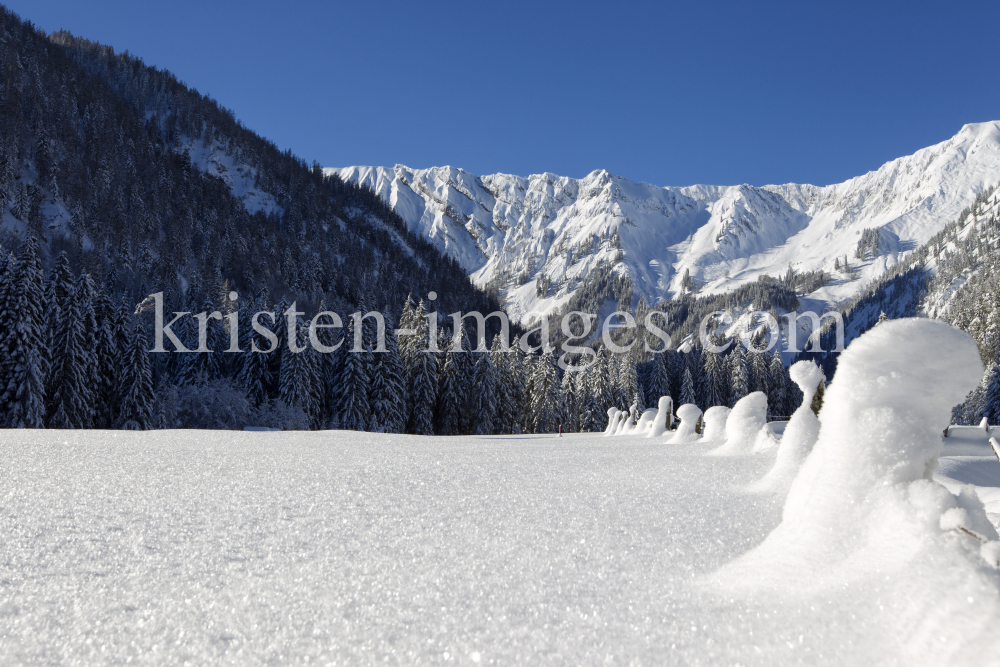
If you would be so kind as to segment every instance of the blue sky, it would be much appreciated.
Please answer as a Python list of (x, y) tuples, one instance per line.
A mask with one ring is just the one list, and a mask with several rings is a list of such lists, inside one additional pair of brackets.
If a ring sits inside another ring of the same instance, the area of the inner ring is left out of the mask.
[(995, 79), (1000, 63), (1000, 3), (750, 2), (737, 3), (337, 2), (70, 2), (63, 0), (12, 0), (6, 5), (47, 32), (62, 28), (140, 56), (228, 106), (247, 126), (300, 156), (327, 166), (406, 164), (414, 168), (452, 164), (476, 173), (506, 172), (524, 175), (546, 171), (578, 178), (599, 167), (632, 179), (662, 185), (806, 182), (824, 184), (841, 181), (955, 134), (964, 123), (1000, 119), (1000, 88)]

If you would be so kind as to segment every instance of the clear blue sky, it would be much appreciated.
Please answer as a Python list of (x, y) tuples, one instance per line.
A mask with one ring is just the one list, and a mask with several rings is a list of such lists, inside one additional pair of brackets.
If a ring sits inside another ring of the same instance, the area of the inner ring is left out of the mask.
[(818, 184), (839, 182), (953, 135), (964, 123), (1000, 119), (1000, 2), (739, 2), (648, 3), (434, 2), (85, 2), (61, 0), (13, 0), (7, 6), (48, 32), (61, 28), (136, 54), (231, 108), (246, 125), (303, 158), (329, 166), (406, 164), (414, 168), (452, 164), (476, 173), (553, 173), (578, 177), (600, 167), (632, 179), (663, 185), (807, 182)]

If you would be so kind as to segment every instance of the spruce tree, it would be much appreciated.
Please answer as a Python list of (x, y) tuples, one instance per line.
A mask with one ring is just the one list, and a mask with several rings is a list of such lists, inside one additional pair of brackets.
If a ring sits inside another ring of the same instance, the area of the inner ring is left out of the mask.
[(52, 428), (76, 429), (89, 427), (92, 423), (91, 406), (93, 386), (89, 382), (90, 357), (87, 351), (88, 343), (76, 290), (70, 284), (69, 293), (62, 296), (63, 305), (56, 309), (56, 328), (52, 338), (52, 352), (47, 403), (48, 426)]
[(40, 428), (44, 427), (45, 396), (43, 318), (43, 281), (36, 240), (31, 236), (14, 266), (5, 307), (7, 311), (0, 316), (6, 327), (0, 351), (0, 359), (4, 360), (3, 391), (0, 399), (5, 425), (12, 428)]
[[(279, 397), (287, 406), (300, 408), (309, 420), (311, 428), (318, 428), (320, 417), (319, 410), (322, 387), (319, 362), (314, 350), (308, 346), (307, 330), (300, 315), (296, 322), (295, 342), (298, 348), (307, 347), (298, 353), (292, 352), (289, 346), (285, 345), (282, 349), (279, 382)], [(365, 391), (367, 391), (367, 378), (365, 378)], [(287, 336), (291, 333), (286, 326)], [(367, 423), (367, 410), (365, 410), (366, 423)], [(349, 425), (342, 428), (354, 428)], [(357, 430), (365, 430), (363, 426)]]
[(1000, 423), (1000, 365), (993, 365), (990, 371), (990, 377), (987, 387), (985, 404), (983, 410), (983, 415), (987, 418), (988, 423), (996, 425)]
[(370, 381), (365, 361), (366, 350), (358, 352), (349, 349), (344, 357), (343, 364), (337, 383), (339, 390), (339, 398), (337, 406), (340, 427), (347, 430), (363, 431), (367, 429), (370, 423), (370, 407), (368, 401)]
[(118, 428), (128, 430), (150, 430), (153, 426), (153, 404), (154, 400), (152, 376), (149, 357), (149, 348), (141, 322), (135, 317), (129, 324), (128, 344), (125, 349), (124, 363), (121, 374), (121, 398), (119, 406)]
[(115, 307), (102, 287), (95, 299), (95, 318), (97, 323), (93, 344), (93, 357), (97, 377), (94, 387), (94, 424), (96, 428), (108, 429), (113, 427), (116, 421), (118, 387), (119, 383), (120, 363), (125, 351), (117, 349), (115, 335), (113, 329), (116, 320), (114, 316)]
[[(271, 382), (266, 350), (270, 347), (270, 342), (262, 335), (254, 331), (251, 326), (244, 324), (240, 332), (240, 350), (239, 369), (237, 373), (237, 385), (243, 389), (252, 407), (259, 407), (268, 397), (268, 388)], [(263, 301), (257, 301), (253, 308), (246, 307), (241, 310), (241, 319), (245, 324), (253, 314), (264, 310)], [(261, 323), (267, 323), (263, 318)], [(254, 352), (254, 346), (259, 350)]]
[[(496, 411), (496, 379), (492, 362), (488, 353), (473, 353), (475, 357), (471, 396), (471, 404), (472, 432), (477, 435), (488, 435), (494, 433), (494, 418)], [(484, 348), (486, 341), (481, 341)]]
[(784, 365), (779, 350), (774, 350), (769, 369), (768, 406), (774, 416), (790, 416), (787, 403), (787, 393), (786, 389), (788, 384), (787, 371)]
[(552, 354), (543, 353), (532, 363), (531, 388), (531, 404), (532, 428), (534, 433), (553, 433), (559, 428), (559, 400), (560, 384), (556, 357)]
[(749, 393), (748, 370), (744, 350), (739, 341), (735, 341), (734, 350), (729, 356), (730, 378), (730, 400), (729, 407), (733, 407), (737, 402)]
[(388, 433), (401, 433), (405, 428), (404, 415), (405, 407), (402, 363), (399, 354), (397, 339), (393, 332), (387, 330), (385, 338), (386, 351), (382, 353), (373, 353), (374, 358), (371, 375), (371, 406), (372, 422), (369, 430)]
[(505, 352), (501, 347), (501, 337), (499, 334), (495, 336), (489, 353), (496, 377), (496, 392), (495, 397), (496, 409), (494, 423), (494, 433), (513, 433), (516, 420), (517, 410), (513, 403), (514, 391), (512, 386), (513, 376), (510, 367), (510, 362), (513, 357), (513, 351), (509, 350)]
[(689, 368), (685, 368), (683, 375), (681, 391), (679, 400), (682, 405), (689, 404), (697, 404), (697, 399), (693, 376)]
[(461, 402), (457, 389), (459, 366), (458, 359), (460, 354), (449, 349), (442, 354), (444, 360), (439, 375), (439, 386), (436, 398), (435, 421), (435, 432), (439, 435), (458, 435), (461, 431), (461, 414), (460, 406)]
[(428, 351), (417, 353), (414, 365), (410, 370), (409, 391), (411, 406), (411, 410), (408, 423), (408, 432), (419, 435), (433, 435), (433, 409), (436, 397), (437, 379), (437, 364), (436, 357)]

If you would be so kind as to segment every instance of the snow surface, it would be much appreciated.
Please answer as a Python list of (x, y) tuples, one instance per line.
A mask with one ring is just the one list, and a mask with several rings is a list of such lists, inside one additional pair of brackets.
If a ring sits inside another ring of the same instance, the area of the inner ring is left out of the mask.
[[(502, 174), (478, 176), (453, 167), (414, 169), (405, 166), (326, 169), (346, 180), (370, 186), (418, 233), (459, 262), (480, 286), (496, 280), (504, 291), (508, 313), (517, 320), (533, 309), (549, 312), (565, 304), (599, 264), (614, 265), (614, 272), (631, 276), (636, 296), (643, 295), (650, 304), (679, 294), (686, 269), (705, 293), (719, 293), (766, 275), (783, 275), (791, 264), (798, 271), (826, 270), (835, 279), (802, 302), (819, 311), (857, 295), (866, 285), (951, 222), (984, 189), (1000, 181), (1000, 122), (966, 124), (953, 138), (884, 164), (877, 170), (839, 184), (820, 187), (801, 184), (667, 187), (636, 183), (600, 169), (579, 180), (546, 173), (524, 177)], [(880, 256), (863, 262), (853, 257), (860, 235), (865, 228), (878, 228), (883, 247)], [(834, 271), (835, 260), (847, 256), (858, 279)], [(538, 297), (534, 285), (544, 275), (556, 288), (550, 295)], [(618, 264), (618, 249), (608, 238), (616, 236), (623, 256)], [(524, 274), (526, 284), (516, 282)]]
[[(901, 620), (894, 614), (911, 599), (904, 572), (890, 571), (870, 594), (856, 587), (791, 600), (765, 592), (735, 596), (705, 583), (715, 570), (759, 544), (780, 520), (780, 500), (744, 495), (739, 489), (768, 470), (771, 457), (704, 457), (704, 444), (653, 445), (640, 435), (605, 441), (599, 434), (534, 437), (427, 438), (342, 432), (256, 433), (196, 431), (127, 432), (0, 431), (4, 472), (0, 482), (0, 664), (46, 663), (233, 664), (514, 663), (711, 664), (882, 664), (940, 665), (939, 654), (913, 655), (900, 646), (919, 610), (933, 618), (932, 634), (958, 648), (970, 636), (966, 616), (935, 615), (932, 595), (915, 596), (924, 607)], [(985, 622), (997, 623), (995, 579), (970, 586), (944, 570), (932, 573), (922, 586), (955, 583), (978, 602), (965, 604)]]

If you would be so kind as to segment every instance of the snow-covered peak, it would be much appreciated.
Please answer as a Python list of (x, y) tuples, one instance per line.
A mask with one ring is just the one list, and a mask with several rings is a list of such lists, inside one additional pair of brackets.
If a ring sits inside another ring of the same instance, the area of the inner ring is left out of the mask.
[[(405, 166), (328, 169), (348, 181), (368, 185), (387, 201), (412, 229), (458, 260), (479, 286), (498, 288), (513, 316), (533, 310), (550, 311), (566, 303), (600, 266), (631, 279), (635, 297), (643, 296), (651, 303), (683, 293), (682, 279), (687, 271), (702, 293), (723, 292), (767, 274), (775, 276), (793, 266), (797, 272), (823, 270), (832, 274), (832, 282), (810, 296), (828, 304), (844, 302), (955, 218), (983, 189), (1000, 181), (1000, 121), (965, 125), (953, 138), (882, 165), (879, 169), (838, 184), (820, 187), (808, 184), (664, 187), (634, 182), (599, 169), (578, 180), (545, 172), (524, 177), (505, 174), (478, 176), (452, 166), (416, 170)], [(878, 254), (863, 261), (854, 257), (863, 230), (878, 230)], [(835, 263), (847, 257), (851, 271), (834, 271)]]

